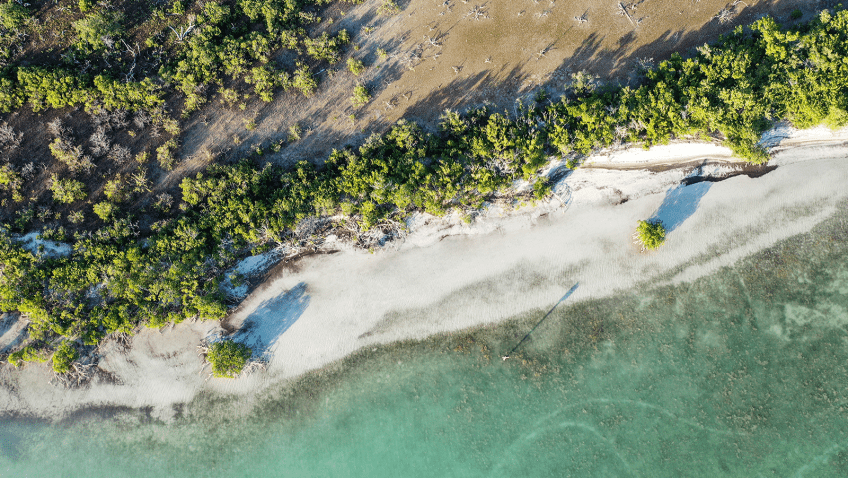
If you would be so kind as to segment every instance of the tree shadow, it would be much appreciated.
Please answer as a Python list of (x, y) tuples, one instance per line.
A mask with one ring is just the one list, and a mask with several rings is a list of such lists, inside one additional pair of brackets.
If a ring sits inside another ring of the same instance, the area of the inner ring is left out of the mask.
[(239, 330), (234, 333), (230, 338), (238, 342), (246, 344), (252, 348), (254, 356), (264, 356), (273, 351), (274, 346), (281, 336), (298, 320), (309, 305), (310, 296), (306, 294), (307, 283), (301, 282), (290, 290), (276, 297), (267, 300), (258, 306), (249, 316), (245, 318)]
[(701, 200), (711, 187), (712, 182), (706, 181), (701, 181), (693, 184), (685, 182), (668, 191), (662, 203), (656, 212), (650, 219), (650, 221), (661, 220), (667, 232), (671, 232), (679, 226), (696, 211)]

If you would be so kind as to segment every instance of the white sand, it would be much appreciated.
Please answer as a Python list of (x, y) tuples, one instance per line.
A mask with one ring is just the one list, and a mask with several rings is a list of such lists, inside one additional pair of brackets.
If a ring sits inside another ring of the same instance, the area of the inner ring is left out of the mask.
[(72, 246), (68, 244), (50, 240), (40, 239), (38, 232), (32, 232), (23, 236), (15, 238), (19, 241), (22, 247), (33, 254), (43, 254), (47, 257), (60, 257), (70, 255), (73, 250)]
[[(682, 188), (678, 184), (687, 174), (726, 175), (734, 166), (665, 171), (578, 169), (555, 188), (568, 206), (557, 200), (516, 212), (491, 207), (469, 227), (456, 217), (440, 219), (419, 215), (409, 221), (414, 232), (405, 242), (374, 254), (349, 250), (299, 261), (297, 271), (285, 270), (246, 298), (229, 322), (247, 325), (239, 338), (263, 349), (270, 361), (268, 371), (235, 380), (212, 379), (205, 383), (195, 348), (201, 339), (221, 332), (216, 323), (183, 323), (168, 331), (144, 330), (134, 337), (132, 350), (123, 353), (115, 344), (105, 347), (101, 367), (113, 375), (116, 384), (101, 384), (80, 390), (67, 390), (47, 385), (49, 374), (44, 366), (28, 366), (19, 371), (0, 368), (0, 413), (14, 410), (55, 417), (84, 405), (153, 406), (158, 417), (169, 418), (173, 404), (187, 401), (203, 390), (243, 394), (246, 402), (258, 391), (339, 359), (362, 347), (501, 321), (524, 311), (547, 308), (577, 282), (579, 286), (568, 302), (606, 295), (676, 269), (672, 282), (692, 280), (793, 235), (804, 232), (831, 215), (848, 197), (847, 147), (830, 141), (825, 147), (808, 144), (778, 153), (772, 162), (782, 167), (755, 180), (741, 175), (715, 183), (700, 183)], [(641, 254), (630, 238), (637, 221), (655, 216), (677, 224), (659, 251)]]
[(654, 146), (647, 150), (641, 148), (611, 149), (606, 149), (588, 159), (584, 164), (590, 166), (625, 165), (631, 166), (635, 165), (642, 166), (662, 164), (684, 163), (693, 160), (720, 160), (730, 162), (743, 162), (739, 159), (734, 157), (729, 147), (714, 143), (687, 141), (675, 141), (669, 144)]

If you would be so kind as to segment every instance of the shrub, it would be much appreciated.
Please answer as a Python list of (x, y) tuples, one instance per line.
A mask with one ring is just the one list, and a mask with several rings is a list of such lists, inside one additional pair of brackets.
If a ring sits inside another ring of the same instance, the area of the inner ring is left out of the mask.
[(356, 76), (358, 76), (365, 71), (365, 67), (362, 61), (350, 57), (347, 61), (348, 70)]
[(114, 179), (107, 181), (103, 190), (104, 194), (110, 201), (119, 202), (123, 201), (126, 197), (126, 192), (124, 189), (124, 180), (122, 176), (119, 175)]
[(162, 168), (170, 171), (174, 167), (176, 160), (174, 153), (177, 147), (177, 143), (175, 139), (171, 139), (166, 142), (157, 148), (157, 159)]
[(302, 136), (302, 128), (300, 124), (294, 122), (289, 128), (288, 141), (292, 142), (299, 141)]
[(252, 351), (247, 345), (235, 342), (231, 340), (224, 340), (215, 343), (210, 346), (206, 357), (212, 367), (213, 376), (217, 377), (234, 378), (240, 373), (252, 355)]
[(273, 89), (278, 86), (284, 86), (280, 83), (288, 79), (281, 76), (270, 67), (266, 65), (261, 65), (250, 70), (250, 74), (245, 78), (245, 82), (249, 84), (253, 84), (255, 93), (265, 102), (271, 102), (273, 99)]
[(536, 200), (541, 200), (552, 194), (552, 190), (549, 184), (545, 180), (541, 179), (537, 179), (533, 184), (533, 195)]
[(114, 215), (116, 208), (113, 204), (107, 201), (96, 203), (93, 207), (93, 211), (101, 220), (106, 221), (110, 219)]
[(72, 145), (67, 141), (61, 138), (57, 138), (48, 146), (51, 152), (58, 160), (66, 165), (73, 173), (82, 170), (87, 171), (95, 166), (88, 156), (84, 155), (81, 147)]
[(73, 23), (73, 26), (77, 33), (78, 37), (78, 43), (83, 49), (95, 51), (112, 48), (113, 44), (122, 33), (120, 14), (114, 14), (106, 12), (98, 12), (100, 13), (91, 14)]
[(648, 250), (656, 249), (663, 245), (665, 240), (666, 231), (661, 221), (657, 220), (653, 221), (639, 221), (636, 232), (637, 241), (642, 245), (643, 249)]
[(18, 90), (16, 94), (24, 100), (28, 100), (34, 112), (38, 111), (47, 107), (58, 108), (75, 105), (82, 103), (87, 96), (87, 92), (82, 86), (82, 79), (72, 70), (61, 68), (34, 67), (21, 67), (17, 69)]
[(341, 48), (345, 45), (349, 43), (350, 39), (347, 31), (342, 29), (336, 36), (332, 37), (325, 31), (319, 38), (305, 38), (303, 42), (306, 47), (307, 54), (317, 60), (325, 60), (332, 64), (337, 63), (340, 59)]
[(73, 211), (68, 214), (68, 221), (72, 223), (73, 224), (78, 224), (83, 222), (84, 220), (84, 215), (83, 211)]
[(9, 2), (0, 4), (0, 24), (8, 30), (14, 30), (18, 28), (31, 16), (28, 9), (10, 0)]
[(7, 164), (0, 167), (0, 190), (5, 190), (11, 193), (12, 197), (15, 202), (22, 201), (23, 197), (20, 192), (20, 189), (22, 182), (20, 175), (14, 171), (10, 165)]
[(79, 358), (79, 354), (75, 347), (70, 342), (66, 340), (56, 349), (52, 357), (52, 367), (55, 373), (62, 374), (69, 372), (72, 363)]
[(400, 12), (400, 8), (394, 0), (384, 0), (380, 7), (378, 7), (377, 11), (378, 15), (389, 15), (396, 14)]
[(7, 360), (11, 364), (16, 367), (20, 367), (25, 362), (35, 362), (42, 363), (47, 360), (46, 355), (44, 351), (38, 350), (31, 346), (28, 346), (16, 352), (10, 354)]
[(84, 184), (82, 182), (72, 179), (58, 179), (57, 175), (54, 174), (51, 178), (50, 188), (53, 194), (54, 201), (55, 200), (62, 203), (71, 203), (77, 200), (85, 199), (87, 195)]
[(368, 103), (371, 99), (371, 95), (367, 88), (363, 85), (357, 85), (354, 89), (353, 95), (351, 98), (354, 107), (360, 107)]
[(293, 76), (291, 84), (294, 87), (300, 90), (306, 97), (310, 97), (317, 87), (317, 82), (306, 64), (298, 64), (298, 67)]

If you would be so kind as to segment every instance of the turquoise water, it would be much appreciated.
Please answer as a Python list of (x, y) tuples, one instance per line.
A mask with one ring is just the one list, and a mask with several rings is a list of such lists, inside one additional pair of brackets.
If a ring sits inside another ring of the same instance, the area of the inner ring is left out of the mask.
[(247, 409), (234, 398), (205, 396), (178, 408), (178, 418), (168, 425), (149, 418), (144, 410), (99, 410), (53, 425), (6, 419), (0, 429), (0, 476), (248, 476), (535, 477), (848, 476), (848, 222), (837, 216), (818, 228), (694, 282), (677, 286), (643, 287), (610, 298), (560, 306), (508, 362), (498, 356), (511, 348), (548, 308), (538, 310), (500, 326), (365, 351), (299, 381), (295, 386), (264, 393), (257, 406)]

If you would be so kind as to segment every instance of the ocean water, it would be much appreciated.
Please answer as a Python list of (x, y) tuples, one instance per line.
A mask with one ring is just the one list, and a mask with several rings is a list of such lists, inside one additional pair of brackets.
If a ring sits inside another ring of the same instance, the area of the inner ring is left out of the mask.
[(0, 421), (0, 476), (98, 476), (473, 477), (621, 477), (756, 476), (848, 477), (848, 222), (844, 211), (812, 230), (691, 283), (671, 285), (646, 284), (609, 298), (560, 305), (506, 362), (501, 359), (540, 319), (551, 304), (501, 325), (365, 350), (289, 386), (267, 391), (248, 407), (236, 397), (204, 396), (176, 409), (177, 418), (167, 424), (151, 418), (147, 410), (89, 410), (54, 425), (19, 418)]

